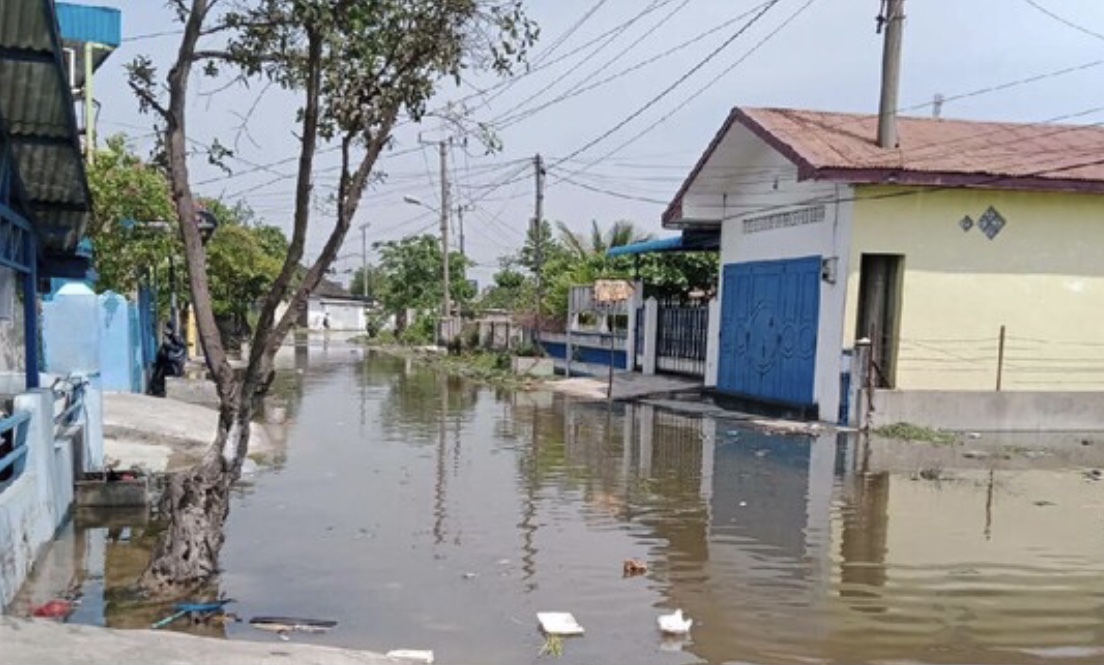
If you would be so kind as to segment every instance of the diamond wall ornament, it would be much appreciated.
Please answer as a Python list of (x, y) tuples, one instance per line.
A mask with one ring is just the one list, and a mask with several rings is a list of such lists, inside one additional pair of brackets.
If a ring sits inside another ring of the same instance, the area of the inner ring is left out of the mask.
[(1006, 221), (994, 207), (990, 206), (982, 215), (977, 222), (978, 227), (991, 241), (999, 234), (1006, 224)]
[(965, 232), (969, 231), (974, 227), (974, 221), (968, 214), (959, 221), (959, 225), (961, 229)]

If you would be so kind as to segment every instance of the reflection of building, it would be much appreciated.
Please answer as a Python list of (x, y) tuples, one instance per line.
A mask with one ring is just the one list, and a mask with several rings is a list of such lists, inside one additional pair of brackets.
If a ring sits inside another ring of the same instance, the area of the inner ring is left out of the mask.
[(846, 662), (857, 660), (856, 643), (861, 643), (864, 657), (886, 660), (977, 662), (992, 660), (994, 651), (1013, 661), (1013, 649), (1098, 648), (1104, 641), (1100, 620), (1104, 610), (1104, 537), (1099, 528), (1099, 488), (1065, 471), (991, 471), (986, 469), (941, 471), (945, 478), (937, 483), (874, 467), (869, 473), (856, 475), (844, 488), (841, 514), (833, 528), (838, 551), (831, 638), (824, 643), (824, 658)]
[[(776, 436), (745, 430), (734, 430), (731, 423), (706, 419), (697, 428), (682, 426), (678, 431), (699, 434), (695, 446), (686, 435), (677, 440), (680, 453), (675, 457), (652, 444), (652, 476), (662, 489), (661, 474), (672, 472), (675, 461), (696, 455), (700, 462), (700, 511), (687, 510), (691, 504), (688, 496), (679, 501), (682, 511), (653, 520), (645, 519), (668, 543), (664, 554), (669, 568), (666, 607), (679, 607), (698, 620), (691, 651), (708, 662), (763, 658), (772, 646), (805, 641), (826, 629), (816, 611), (828, 592), (828, 560), (830, 545), (830, 514), (836, 452), (836, 438)], [(660, 434), (671, 414), (648, 414), (646, 408), (639, 413), (642, 441), (647, 440), (650, 420), (653, 440), (671, 441), (671, 436)]]
[(654, 601), (659, 608), (680, 608), (696, 620), (692, 643), (685, 647), (708, 662), (764, 659), (778, 644), (805, 644), (830, 630), (822, 610), (829, 594), (831, 547), (831, 510), (838, 443), (834, 435), (819, 438), (771, 435), (740, 429), (728, 422), (670, 412), (647, 405), (615, 405), (610, 413), (604, 405), (568, 403), (564, 407), (565, 462), (588, 470), (586, 497), (590, 508), (645, 527), (653, 544), (647, 556), (661, 596)]

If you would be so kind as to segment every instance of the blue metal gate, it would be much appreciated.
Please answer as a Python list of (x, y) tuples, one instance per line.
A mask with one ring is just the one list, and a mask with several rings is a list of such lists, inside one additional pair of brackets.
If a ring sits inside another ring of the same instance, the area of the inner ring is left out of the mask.
[(724, 266), (718, 384), (720, 390), (762, 399), (798, 405), (813, 405), (817, 331), (819, 322), (820, 256), (794, 259), (733, 264)]

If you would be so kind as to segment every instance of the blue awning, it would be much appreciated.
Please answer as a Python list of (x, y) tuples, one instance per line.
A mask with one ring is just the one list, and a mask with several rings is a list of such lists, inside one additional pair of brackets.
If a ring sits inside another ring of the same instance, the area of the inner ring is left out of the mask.
[(651, 240), (610, 248), (607, 252), (608, 257), (670, 252), (709, 251), (719, 249), (720, 233), (710, 232), (705, 233), (694, 232), (666, 238)]

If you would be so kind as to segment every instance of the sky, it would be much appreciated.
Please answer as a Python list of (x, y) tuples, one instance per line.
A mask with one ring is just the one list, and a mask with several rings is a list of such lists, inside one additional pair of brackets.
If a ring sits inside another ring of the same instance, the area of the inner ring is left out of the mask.
[[(475, 265), (468, 275), (487, 286), (502, 257), (517, 250), (534, 213), (533, 155), (541, 154), (548, 169), (544, 216), (579, 230), (629, 219), (644, 231), (663, 237), (660, 215), (733, 106), (774, 106), (836, 111), (877, 112), (883, 39), (875, 31), (881, 0), (780, 0), (750, 26), (764, 0), (529, 0), (526, 11), (540, 25), (541, 37), (531, 56), (531, 71), (479, 95), (500, 81), (484, 73), (457, 84), (443, 80), (430, 108), (452, 108), (470, 123), (491, 123), (503, 149), (488, 156), (474, 137), (456, 136), (448, 154), (451, 207), (463, 204), (465, 251)], [(930, 115), (933, 96), (944, 95), (943, 117), (981, 120), (1104, 123), (1104, 3), (1099, 0), (907, 0), (900, 103), (912, 115)], [(267, 222), (289, 230), (294, 198), (295, 112), (300, 103), (293, 94), (259, 83), (222, 89), (224, 82), (195, 76), (189, 111), (189, 136), (198, 146), (216, 140), (235, 149), (229, 176), (196, 155), (191, 162), (192, 186), (202, 195), (244, 200)], [(440, 186), (437, 148), (419, 141), (438, 141), (448, 134), (438, 119), (397, 129), (393, 149), (376, 166), (387, 177), (367, 194), (335, 268), (342, 282), (361, 261), (362, 236), (369, 244), (419, 232), (437, 233)], [(124, 65), (140, 54), (167, 68), (180, 35), (169, 9), (158, 0), (98, 0), (122, 10), (124, 42), (96, 75), (94, 96), (101, 104), (98, 122), (100, 136), (125, 132), (143, 155), (152, 148), (152, 117), (142, 115), (126, 83)], [(316, 257), (334, 223), (321, 205), (308, 238), (307, 258)], [(319, 175), (315, 187), (325, 195), (337, 181), (332, 173)], [(337, 163), (332, 152), (319, 157), (321, 169)], [(422, 201), (424, 208), (404, 202), (404, 195)], [(452, 216), (454, 247), (458, 220)]]

